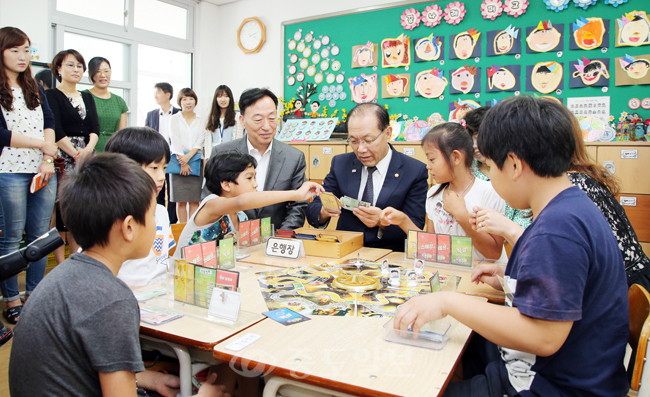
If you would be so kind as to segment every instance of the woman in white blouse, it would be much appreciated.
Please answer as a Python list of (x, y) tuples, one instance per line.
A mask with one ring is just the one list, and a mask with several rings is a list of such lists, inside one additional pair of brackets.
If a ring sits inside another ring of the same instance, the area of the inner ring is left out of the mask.
[[(179, 223), (185, 223), (198, 208), (201, 197), (201, 191), (203, 176), (202, 163), (198, 170), (194, 170), (188, 162), (199, 152), (203, 158), (202, 152), (206, 131), (198, 116), (194, 112), (198, 99), (194, 91), (190, 88), (183, 88), (178, 94), (177, 99), (182, 111), (172, 116), (170, 120), (170, 135), (172, 156), (176, 156), (181, 167), (180, 174), (171, 174), (171, 201), (177, 203), (177, 211)], [(190, 171), (199, 172), (199, 176), (190, 175)], [(189, 202), (189, 215), (186, 209)]]

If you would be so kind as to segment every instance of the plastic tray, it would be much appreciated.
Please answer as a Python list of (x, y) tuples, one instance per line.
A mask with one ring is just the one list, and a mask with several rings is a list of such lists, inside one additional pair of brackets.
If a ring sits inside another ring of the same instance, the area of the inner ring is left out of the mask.
[(448, 316), (444, 318), (424, 325), (417, 336), (411, 331), (401, 331), (393, 329), (393, 321), (392, 317), (384, 326), (384, 340), (390, 342), (425, 348), (433, 350), (440, 350), (444, 348), (448, 341), (452, 332), (458, 321)]

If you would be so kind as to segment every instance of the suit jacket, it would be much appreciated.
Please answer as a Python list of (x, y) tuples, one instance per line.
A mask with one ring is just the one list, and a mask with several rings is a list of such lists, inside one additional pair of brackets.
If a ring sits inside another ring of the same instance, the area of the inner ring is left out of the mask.
[[(264, 188), (265, 191), (296, 190), (306, 181), (306, 164), (303, 152), (278, 140), (273, 140), (270, 162)], [(299, 201), (295, 202), (284, 202), (271, 205), (258, 209), (245, 211), (250, 219), (256, 219), (270, 217), (275, 229), (292, 230), (304, 226), (306, 201)], [(237, 150), (243, 153), (248, 153), (247, 134), (244, 137), (215, 146), (212, 154), (223, 151), (232, 150)]]
[[(160, 109), (156, 109), (147, 113), (147, 114), (145, 122), (145, 126), (155, 129), (157, 131), (159, 131), (159, 127)], [(181, 109), (172, 106), (172, 114), (175, 114), (181, 111)]]
[[(397, 151), (391, 145), (392, 156), (384, 182), (376, 202), (377, 207), (383, 209), (389, 206), (402, 211), (420, 228), (424, 227), (426, 214), (425, 202), (428, 185), (427, 180), (428, 174), (425, 164)], [(363, 166), (354, 153), (346, 153), (333, 157), (330, 171), (323, 183), (325, 191), (333, 193), (336, 197), (348, 196), (357, 199), (360, 186)], [(378, 231), (379, 227), (369, 228), (349, 210), (342, 210), (337, 226), (337, 230), (364, 232), (364, 246), (390, 249), (396, 251), (403, 252), (406, 235), (398, 226), (392, 225), (385, 228), (382, 238), (378, 239)], [(309, 205), (307, 209), (307, 220), (314, 228), (319, 226), (318, 220), (322, 204), (319, 198), (315, 198)]]

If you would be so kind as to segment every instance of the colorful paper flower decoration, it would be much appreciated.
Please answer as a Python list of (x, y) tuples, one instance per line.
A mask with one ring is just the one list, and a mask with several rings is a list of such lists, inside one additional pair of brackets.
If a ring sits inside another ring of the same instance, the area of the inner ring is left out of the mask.
[(484, 19), (488, 19), (495, 20), (495, 18), (501, 15), (503, 10), (503, 4), (501, 0), (484, 0), (481, 6), (481, 11)]
[(618, 7), (618, 5), (624, 4), (628, 2), (628, 0), (605, 0), (605, 4), (611, 5), (614, 7)]
[(437, 26), (441, 21), (443, 16), (443, 12), (441, 7), (437, 5), (433, 4), (424, 9), (423, 14), (422, 12), (421, 20), (426, 26), (433, 27)]
[(401, 24), (405, 30), (406, 29), (412, 30), (420, 25), (420, 12), (411, 7), (410, 9), (406, 9), (403, 13), (401, 17)]
[(525, 0), (505, 0), (503, 8), (509, 16), (517, 17), (525, 13), (529, 4), (529, 2)]
[(570, 3), (570, 0), (544, 0), (547, 9), (555, 11), (555, 12), (559, 12), (568, 8), (568, 4)]
[(579, 8), (583, 8), (585, 10), (590, 6), (595, 5), (597, 1), (598, 0), (573, 0), (575, 4), (575, 7)]
[(460, 1), (456, 1), (448, 4), (443, 15), (446, 22), (450, 24), (456, 25), (462, 21), (466, 13), (466, 10), (463, 3), (458, 2)]

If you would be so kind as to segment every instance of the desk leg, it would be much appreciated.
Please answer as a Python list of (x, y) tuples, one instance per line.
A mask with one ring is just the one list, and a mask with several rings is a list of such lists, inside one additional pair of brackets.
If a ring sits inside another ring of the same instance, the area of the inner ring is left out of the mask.
[(272, 376), (266, 379), (265, 386), (263, 393), (263, 397), (275, 397), (280, 389), (284, 386), (292, 390), (286, 390), (286, 395), (289, 396), (314, 397), (328, 397), (332, 396), (341, 397), (354, 397), (351, 395), (333, 391), (316, 386), (298, 382), (294, 380), (284, 378), (276, 376)]
[(180, 397), (188, 397), (192, 396), (192, 359), (189, 351), (186, 346), (182, 346), (155, 338), (147, 336), (140, 335), (140, 338), (152, 342), (156, 345), (165, 345), (172, 348), (173, 351), (179, 361), (179, 376), (181, 385), (180, 390), (181, 390)]

